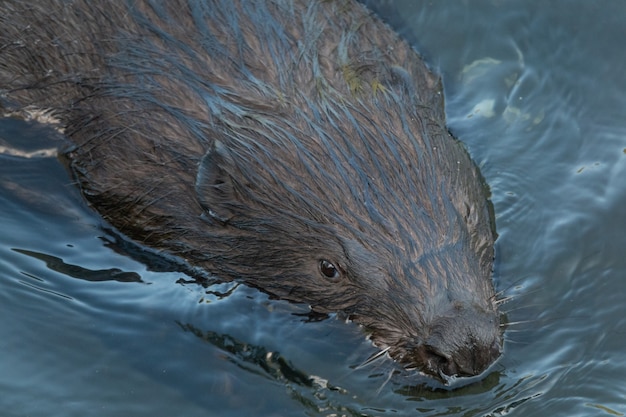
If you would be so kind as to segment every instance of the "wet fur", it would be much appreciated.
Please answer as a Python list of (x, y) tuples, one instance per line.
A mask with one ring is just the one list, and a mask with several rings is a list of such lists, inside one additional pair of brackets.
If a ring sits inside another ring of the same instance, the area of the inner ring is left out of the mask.
[[(374, 342), (400, 361), (430, 373), (478, 374), (499, 355), (501, 336), (497, 307), (490, 277), (493, 257), (493, 230), (483, 180), (461, 144), (450, 136), (445, 126), (442, 85), (411, 48), (364, 8), (352, 1), (208, 1), (120, 2), (79, 0), (36, 3), (0, 0), (0, 91), (5, 111), (22, 111), (31, 105), (53, 114), (75, 146), (68, 153), (85, 196), (108, 221), (136, 241), (175, 255), (226, 280), (240, 279), (282, 298), (308, 303), (319, 312), (341, 311), (368, 328)], [(459, 364), (442, 371), (422, 346), (445, 345), (442, 356), (460, 356)], [(341, 273), (334, 281), (320, 274), (319, 261), (329, 259)]]

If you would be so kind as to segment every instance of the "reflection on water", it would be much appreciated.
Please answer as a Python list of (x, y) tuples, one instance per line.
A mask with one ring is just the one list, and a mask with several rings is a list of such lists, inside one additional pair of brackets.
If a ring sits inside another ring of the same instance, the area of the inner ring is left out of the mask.
[(65, 263), (61, 258), (37, 252), (21, 249), (12, 249), (17, 252), (45, 262), (47, 268), (53, 271), (61, 273), (70, 277), (92, 282), (105, 281), (134, 282), (143, 282), (138, 274), (134, 272), (125, 272), (117, 268), (93, 270), (70, 264)]
[(364, 364), (376, 351), (357, 328), (335, 317), (311, 319), (307, 307), (276, 301), (251, 288), (230, 283), (203, 287), (173, 263), (120, 246), (105, 225), (85, 204), (52, 149), (64, 143), (55, 130), (11, 119), (0, 119), (0, 263), (0, 352), (0, 409), (11, 415), (186, 415), (502, 415), (539, 416), (552, 415), (626, 415), (624, 336), (626, 332), (625, 296), (626, 200), (626, 55), (623, 51), (626, 11), (621, 2), (553, 1), (496, 2), (412, 1), (371, 1), (444, 77), (449, 127), (467, 146), (491, 187), (499, 232), (495, 278), (498, 290), (511, 300), (504, 306), (509, 322), (504, 355), (484, 378), (447, 388), (421, 377), (400, 372), (383, 359)]

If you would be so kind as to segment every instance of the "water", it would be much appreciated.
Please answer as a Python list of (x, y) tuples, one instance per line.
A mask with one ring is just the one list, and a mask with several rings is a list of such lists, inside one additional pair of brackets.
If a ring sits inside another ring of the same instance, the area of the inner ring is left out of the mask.
[(491, 187), (498, 225), (496, 287), (512, 300), (504, 305), (509, 322), (504, 355), (484, 378), (449, 390), (419, 376), (396, 375), (389, 380), (389, 363), (358, 367), (374, 351), (356, 327), (332, 317), (321, 321), (309, 316), (306, 307), (273, 300), (253, 289), (231, 284), (204, 288), (184, 281), (190, 278), (158, 257), (131, 248), (87, 206), (58, 158), (29, 152), (49, 148), (62, 138), (50, 128), (12, 119), (0, 119), (0, 143), (31, 157), (0, 154), (0, 416), (220, 416), (404, 415), (626, 416), (626, 282), (626, 51), (626, 5), (618, 1), (412, 1), (372, 2), (444, 77), (449, 127), (469, 148)]

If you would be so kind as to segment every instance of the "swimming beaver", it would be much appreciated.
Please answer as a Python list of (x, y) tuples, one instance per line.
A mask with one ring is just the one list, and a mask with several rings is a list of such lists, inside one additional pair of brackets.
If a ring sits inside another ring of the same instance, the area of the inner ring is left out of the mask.
[(153, 1), (58, 0), (43, 2), (0, 1), (0, 86), (5, 113), (42, 111), (54, 118), (75, 146), (67, 153), (86, 198), (113, 225), (138, 242), (170, 253), (225, 280), (239, 279), (283, 299), (308, 303), (317, 312), (341, 312), (367, 329), (373, 343), (403, 365), (442, 378), (481, 374), (500, 354), (503, 339), (491, 277), (494, 236), (484, 183), (463, 147), (445, 129), (441, 81), (429, 71), (416, 53), (385, 25), (354, 1), (257, 0)]

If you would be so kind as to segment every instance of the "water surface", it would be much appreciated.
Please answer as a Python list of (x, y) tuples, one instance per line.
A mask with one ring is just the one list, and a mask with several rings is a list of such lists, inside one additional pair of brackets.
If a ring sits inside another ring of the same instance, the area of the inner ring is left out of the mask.
[(333, 317), (321, 320), (309, 316), (307, 307), (269, 299), (266, 295), (242, 285), (226, 284), (205, 288), (188, 282), (189, 277), (154, 254), (139, 251), (120, 238), (86, 204), (59, 159), (49, 155), (62, 137), (51, 128), (13, 119), (0, 119), (0, 145), (19, 151), (0, 155), (0, 416), (218, 416), (407, 415), (626, 416), (626, 280), (626, 25), (626, 6), (620, 1), (416, 1), (370, 2), (443, 75), (449, 128), (466, 144), (491, 187), (498, 227), (496, 286), (510, 301), (504, 305), (509, 322), (504, 355), (482, 379), (446, 389), (419, 375), (391, 375), (392, 366), (384, 361), (360, 367), (374, 350), (357, 327)]

